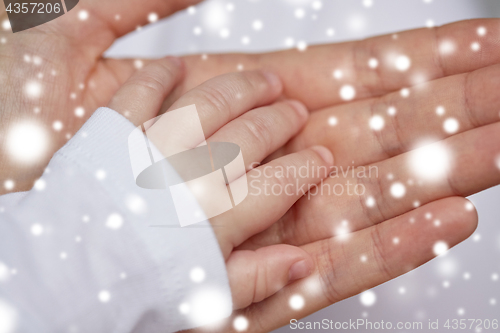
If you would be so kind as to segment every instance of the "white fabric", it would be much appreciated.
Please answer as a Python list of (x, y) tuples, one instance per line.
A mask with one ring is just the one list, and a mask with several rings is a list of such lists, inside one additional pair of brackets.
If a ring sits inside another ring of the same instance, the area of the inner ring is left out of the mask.
[[(135, 185), (126, 140), (135, 127), (127, 120), (112, 110), (101, 107), (67, 145), (55, 154), (37, 187), (29, 192), (0, 196), (0, 326), (23, 332), (168, 332), (195, 327), (217, 315), (228, 316), (232, 308), (230, 291), (224, 261), (212, 229), (207, 221), (186, 229), (173, 224), (175, 214), (163, 190), (146, 190)], [(195, 282), (189, 277), (193, 268), (201, 268), (205, 274), (203, 281)], [(182, 315), (180, 308), (191, 312)]]

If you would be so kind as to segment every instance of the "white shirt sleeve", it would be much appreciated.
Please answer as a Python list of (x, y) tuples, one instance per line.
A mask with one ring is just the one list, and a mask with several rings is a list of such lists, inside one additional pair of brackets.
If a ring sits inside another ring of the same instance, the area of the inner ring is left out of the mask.
[(132, 173), (127, 143), (128, 136), (135, 127), (127, 120), (111, 109), (100, 108), (66, 146), (55, 154), (43, 176), (32, 191), (0, 197), (0, 326), (7, 332), (168, 332), (196, 327), (214, 319), (230, 316), (232, 306), (230, 290), (223, 258), (212, 229), (207, 221), (185, 228), (171, 225), (175, 214), (166, 203), (168, 197), (164, 190), (139, 189)]

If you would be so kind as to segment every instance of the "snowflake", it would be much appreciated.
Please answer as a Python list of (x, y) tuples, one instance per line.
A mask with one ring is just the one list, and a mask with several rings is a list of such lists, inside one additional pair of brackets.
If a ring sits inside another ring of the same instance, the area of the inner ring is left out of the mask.
[(449, 249), (449, 247), (447, 243), (443, 241), (439, 241), (435, 243), (433, 247), (433, 251), (436, 256), (439, 256), (445, 254)]
[(238, 316), (234, 319), (233, 324), (233, 326), (235, 330), (239, 332), (244, 331), (245, 331), (248, 329), (249, 323), (247, 318), (243, 316)]
[(61, 131), (63, 127), (63, 123), (61, 121), (57, 120), (58, 121), (54, 121), (52, 126), (55, 131)]
[(106, 171), (102, 169), (100, 169), (95, 172), (95, 176), (97, 179), (102, 181), (102, 180), (106, 179), (107, 173), (106, 175)]
[(221, 29), (219, 33), (220, 37), (224, 39), (229, 37), (230, 35), (230, 30), (228, 28), (224, 28), (222, 29)]
[(404, 88), (400, 90), (400, 95), (405, 98), (409, 97), (410, 93), (410, 90), (408, 88)]
[(363, 5), (367, 8), (369, 8), (373, 6), (373, 0), (363, 0)]
[(180, 313), (185, 315), (189, 314), (190, 310), (190, 305), (187, 303), (181, 303), (179, 307), (179, 311)]
[(123, 223), (123, 219), (121, 215), (117, 213), (112, 213), (114, 214), (109, 215), (106, 222), (106, 226), (111, 229), (116, 230), (120, 229), (122, 227)]
[(301, 295), (298, 294), (292, 295), (289, 300), (289, 306), (294, 310), (299, 310), (303, 308), (305, 304), (305, 300), (304, 299)]
[(338, 80), (340, 80), (343, 76), (343, 71), (339, 69), (335, 69), (333, 73), (333, 77)]
[(439, 50), (442, 55), (449, 55), (454, 53), (456, 49), (456, 45), (452, 40), (446, 39), (439, 43)]
[(143, 214), (147, 211), (147, 204), (145, 200), (141, 197), (140, 196), (135, 194), (132, 194), (127, 196), (126, 201), (126, 205), (129, 210), (133, 213), (138, 215)]
[(449, 151), (442, 143), (435, 143), (433, 144), (424, 145), (422, 147), (412, 151), (409, 156), (409, 165), (414, 174), (421, 179), (432, 181), (440, 180), (447, 176), (450, 168), (451, 160)]
[(157, 13), (151, 12), (153, 13), (148, 14), (148, 17), (147, 18), (150, 23), (154, 23), (154, 22), (158, 21), (159, 17)]
[(382, 130), (385, 125), (385, 121), (384, 118), (379, 115), (374, 115), (374, 116), (370, 118), (369, 123), (370, 128), (375, 131), (379, 131)]
[(368, 290), (360, 294), (360, 300), (361, 304), (367, 307), (369, 307), (373, 306), (376, 302), (376, 295), (372, 290)]
[(12, 180), (9, 179), (4, 182), (4, 188), (8, 191), (9, 191), (13, 190), (15, 186), (15, 182)]
[(410, 67), (411, 65), (411, 61), (408, 56), (403, 55), (399, 55), (395, 60), (395, 65), (396, 69), (403, 72), (403, 71), (407, 71)]
[(481, 49), (481, 45), (477, 42), (473, 42), (470, 47), (471, 47), (471, 50), (475, 52), (479, 51)]
[(40, 97), (42, 95), (43, 89), (41, 83), (37, 81), (28, 81), (25, 86), (24, 90), (27, 96), (32, 99), (36, 99)]
[(345, 85), (341, 87), (340, 92), (340, 96), (342, 100), (347, 101), (353, 100), (355, 98), (356, 94), (355, 88), (351, 85)]
[(43, 234), (44, 230), (43, 226), (40, 224), (36, 223), (31, 226), (31, 233), (35, 236), (39, 236)]
[(460, 126), (458, 120), (454, 118), (449, 118), (444, 121), (443, 126), (444, 131), (449, 134), (453, 134), (457, 132), (458, 131)]
[(88, 11), (84, 10), (80, 10), (78, 13), (78, 19), (82, 21), (86, 21), (89, 17), (89, 15)]
[(319, 10), (323, 7), (323, 3), (321, 1), (317, 0), (315, 1), (313, 1), (311, 5), (314, 10)]
[(75, 109), (74, 113), (76, 117), (80, 117), (80, 118), (84, 116), (85, 112), (85, 109), (82, 107), (80, 106)]
[(306, 42), (304, 41), (299, 41), (297, 44), (297, 49), (300, 51), (304, 51), (306, 50), (308, 46)]
[(12, 158), (17, 161), (23, 163), (30, 163), (39, 161), (45, 154), (48, 148), (49, 139), (45, 128), (34, 122), (23, 122), (12, 126), (8, 133), (6, 138), (7, 150)]
[(439, 116), (443, 116), (445, 113), (445, 108), (442, 106), (438, 106), (436, 109), (436, 114)]
[(259, 20), (254, 20), (252, 24), (252, 28), (256, 31), (258, 31), (262, 30), (263, 26), (263, 22)]
[(110, 292), (106, 290), (103, 290), (98, 293), (98, 298), (100, 302), (105, 303), (109, 302), (111, 298), (111, 296)]
[(7, 19), (6, 19), (2, 21), (2, 29), (7, 31), (10, 30), (11, 30), (11, 25), (9, 20)]
[(198, 283), (204, 281), (206, 274), (204, 270), (200, 267), (196, 267), (190, 270), (190, 278), (193, 282)]
[(302, 19), (305, 15), (305, 10), (301, 8), (297, 8), (294, 13), (295, 17), (298, 19)]
[(406, 188), (402, 183), (398, 182), (391, 184), (390, 192), (391, 194), (394, 198), (401, 198), (405, 196), (406, 192)]
[(202, 28), (198, 26), (195, 26), (193, 29), (193, 34), (198, 36), (199, 35), (203, 34), (202, 33)]
[(328, 124), (331, 126), (336, 126), (338, 123), (338, 119), (336, 117), (332, 116), (328, 118)]
[(368, 62), (368, 64), (369, 68), (374, 69), (378, 67), (379, 63), (377, 59), (375, 58), (370, 58)]

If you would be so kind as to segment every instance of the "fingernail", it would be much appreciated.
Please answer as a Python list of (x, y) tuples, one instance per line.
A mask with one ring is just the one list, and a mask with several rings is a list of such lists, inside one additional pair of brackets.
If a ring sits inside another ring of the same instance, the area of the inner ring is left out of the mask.
[(286, 100), (286, 104), (287, 103), (294, 108), (301, 117), (306, 117), (310, 114), (309, 113), (307, 109), (301, 102), (294, 100)]
[(309, 264), (307, 260), (303, 260), (293, 264), (290, 268), (289, 273), (289, 281), (292, 281), (304, 278), (310, 275), (312, 270), (312, 268), (310, 264)]
[(281, 87), (281, 81), (279, 77), (275, 74), (271, 72), (267, 71), (262, 71), (262, 73), (270, 85), (274, 87)]
[(329, 165), (333, 165), (334, 159), (332, 154), (328, 148), (321, 146), (314, 146), (310, 148), (320, 155), (323, 160)]

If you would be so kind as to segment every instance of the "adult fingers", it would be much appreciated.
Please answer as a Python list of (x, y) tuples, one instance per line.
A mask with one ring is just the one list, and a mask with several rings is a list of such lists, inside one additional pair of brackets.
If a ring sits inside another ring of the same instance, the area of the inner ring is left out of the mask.
[[(205, 81), (220, 74), (236, 71), (241, 67), (247, 70), (266, 69), (274, 72), (282, 78), (284, 87), (283, 92), (286, 97), (297, 99), (304, 103), (309, 110), (315, 110), (343, 103), (347, 100), (357, 100), (379, 96), (419, 83), (457, 74), (469, 72), (480, 68), (498, 63), (500, 59), (500, 19), (478, 19), (458, 22), (435, 28), (417, 29), (384, 36), (379, 36), (360, 41), (312, 46), (303, 52), (294, 49), (290, 50), (256, 55), (242, 54), (232, 54), (194, 55), (184, 57), (189, 74), (178, 89), (168, 100), (168, 106), (183, 93)], [(133, 71), (134, 60), (109, 59), (106, 65), (118, 74)]]
[(276, 245), (268, 247), (262, 248), (255, 251), (237, 251), (232, 253), (226, 263), (227, 272), (233, 298), (233, 305), (234, 309), (240, 309), (248, 306), (253, 303), (259, 302), (275, 293), (291, 282), (309, 276), (313, 269), (313, 261), (309, 254), (300, 248), (287, 245)]
[[(299, 63), (311, 64), (298, 74), (293, 71), (276, 72), (286, 82), (295, 81), (289, 86), (284, 86), (286, 94), (302, 101), (311, 110), (342, 103), (346, 101), (363, 99), (382, 95), (424, 82), (451, 75), (467, 72), (497, 63), (500, 59), (500, 20), (496, 19), (464, 21), (430, 29), (424, 28), (353, 42), (308, 48), (305, 52), (297, 52), (294, 58), (287, 61), (288, 65)], [(283, 61), (283, 54), (276, 54), (260, 58), (264, 67), (273, 70), (279, 60)], [(310, 82), (315, 84), (297, 84), (301, 82)]]
[[(304, 244), (368, 227), (407, 212), (421, 205), (450, 196), (468, 196), (496, 185), (500, 184), (500, 123), (474, 129), (447, 139), (369, 166), (350, 169), (346, 171), (338, 170), (338, 177), (328, 178), (311, 199), (303, 198), (279, 221), (269, 229), (255, 236), (239, 248), (246, 249), (280, 243), (299, 245)], [(437, 223), (435, 217), (429, 214), (429, 220)]]
[[(328, 175), (330, 167), (333, 163), (333, 156), (325, 147), (317, 146), (298, 153), (288, 155), (252, 170), (247, 173), (246, 177), (240, 177), (231, 183), (231, 188), (237, 188), (239, 182), (247, 182), (249, 190), (248, 196), (242, 202), (232, 209), (210, 220), (218, 239), (223, 239), (224, 243), (219, 244), (226, 258), (234, 248), (253, 235), (266, 229), (275, 222), (301, 197), (307, 193), (309, 187), (319, 182)], [(313, 173), (307, 168), (314, 165)]]
[(497, 92), (500, 87), (500, 65), (494, 65), (469, 73), (452, 76), (420, 85), (408, 90), (410, 96), (404, 97), (399, 93), (392, 93), (382, 97), (329, 108), (314, 112), (304, 130), (285, 147), (270, 158), (297, 151), (314, 144), (324, 145), (335, 152), (337, 165), (348, 166), (354, 161), (356, 166), (374, 163), (413, 149), (423, 141), (437, 141), (485, 125), (500, 121), (499, 108), (500, 96)]
[(300, 102), (289, 100), (251, 110), (230, 122), (211, 136), (207, 141), (212, 142), (232, 142), (237, 144), (241, 149), (247, 170), (259, 164), (263, 159), (290, 140), (306, 123), (308, 116), (308, 111)]
[[(90, 1), (80, 2), (77, 8), (68, 12), (62, 19), (57, 21), (54, 25), (60, 28), (65, 35), (70, 35), (79, 41), (89, 41), (97, 35), (98, 31), (102, 33), (103, 26), (111, 30), (109, 34), (100, 35), (101, 41), (112, 37), (117, 38), (135, 30), (139, 27), (168, 16), (191, 5), (198, 4), (201, 0), (173, 0), (160, 2), (156, 1), (126, 0), (111, 0), (107, 1), (91, 0)], [(81, 11), (85, 11), (87, 15), (80, 14)], [(86, 25), (83, 29), (81, 25)], [(80, 24), (74, 24), (79, 21)]]
[(164, 100), (174, 87), (181, 79), (183, 75), (183, 63), (181, 59), (173, 57), (167, 57), (151, 63), (142, 69), (133, 74), (115, 94), (109, 103), (108, 107), (122, 114), (130, 120), (134, 125), (139, 125), (157, 115)]
[[(258, 332), (269, 331), (290, 323), (290, 319), (299, 319), (330, 305), (395, 278), (423, 264), (469, 237), (477, 226), (477, 214), (474, 210), (470, 211), (466, 210), (466, 199), (454, 197), (440, 200), (375, 226), (356, 232), (343, 239), (331, 238), (302, 246), (315, 260), (315, 270), (311, 276), (287, 286), (274, 295), (241, 311), (235, 311), (230, 319), (225, 321), (225, 326), (217, 328), (226, 332), (235, 332), (233, 323), (243, 315), (248, 323), (247, 332)], [(425, 218), (429, 212), (440, 219), (442, 223), (439, 227)]]

